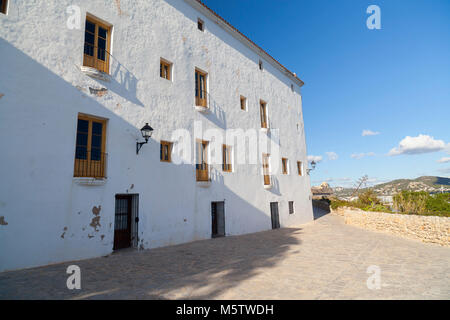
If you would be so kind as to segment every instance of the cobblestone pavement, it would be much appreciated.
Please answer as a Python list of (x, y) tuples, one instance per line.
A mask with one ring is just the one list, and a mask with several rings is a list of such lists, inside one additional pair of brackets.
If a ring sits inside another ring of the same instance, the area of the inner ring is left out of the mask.
[[(140, 251), (124, 251), (105, 257), (24, 270), (0, 273), (0, 299), (229, 299), (450, 299), (450, 249), (345, 225), (342, 218), (329, 214), (301, 227), (274, 230), (247, 235), (200, 241), (176, 246)], [(82, 290), (68, 290), (66, 286), (66, 267), (75, 263), (81, 268)], [(366, 283), (370, 275), (366, 269), (372, 265), (380, 266), (381, 274), (381, 289), (369, 290)]]

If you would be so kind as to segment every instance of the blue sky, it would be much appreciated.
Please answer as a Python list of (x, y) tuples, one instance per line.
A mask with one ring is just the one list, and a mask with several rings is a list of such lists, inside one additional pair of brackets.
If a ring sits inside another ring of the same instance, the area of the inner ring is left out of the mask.
[[(327, 181), (333, 186), (349, 186), (366, 173), (373, 184), (399, 178), (415, 178), (422, 175), (434, 175), (450, 177), (450, 1), (446, 0), (342, 0), (338, 1), (330, 0), (205, 0), (206, 4), (300, 77), (306, 83), (302, 89), (303, 107), (308, 155), (323, 158), (311, 173), (312, 185)], [(381, 30), (369, 30), (365, 24), (370, 15), (365, 10), (371, 5), (378, 5), (381, 11)], [(376, 134), (363, 136), (363, 130), (369, 130)]]

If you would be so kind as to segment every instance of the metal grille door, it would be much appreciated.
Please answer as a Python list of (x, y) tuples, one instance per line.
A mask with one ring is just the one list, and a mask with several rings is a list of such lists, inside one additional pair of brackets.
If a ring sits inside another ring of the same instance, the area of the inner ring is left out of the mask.
[(213, 238), (217, 237), (221, 237), (225, 236), (225, 225), (224, 206), (224, 202), (213, 202), (211, 203), (212, 223), (212, 236)]
[(115, 213), (114, 236), (114, 250), (130, 247), (131, 245), (131, 201), (132, 197), (125, 195), (116, 195)]

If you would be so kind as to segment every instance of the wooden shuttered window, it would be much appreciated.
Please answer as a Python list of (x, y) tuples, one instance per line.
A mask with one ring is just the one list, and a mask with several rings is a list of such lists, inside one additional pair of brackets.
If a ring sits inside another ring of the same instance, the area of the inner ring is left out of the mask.
[(206, 141), (202, 141), (198, 140), (196, 143), (196, 154), (197, 158), (196, 169), (196, 180), (199, 181), (209, 181), (208, 159), (208, 142)]
[(267, 121), (267, 106), (265, 102), (264, 101), (260, 101), (260, 108), (261, 124), (261, 128), (268, 128)]
[(111, 27), (90, 16), (87, 16), (85, 24), (85, 30), (84, 53), (83, 65), (94, 68), (105, 73), (109, 73), (110, 55)]
[(163, 162), (171, 162), (172, 160), (171, 156), (172, 152), (172, 148), (173, 144), (172, 142), (162, 141), (161, 140), (160, 147), (160, 161)]
[(282, 173), (284, 174), (288, 174), (288, 159), (286, 158), (282, 158)]
[(302, 163), (301, 161), (297, 161), (297, 163), (298, 175), (302, 176)]
[(172, 66), (171, 63), (168, 62), (162, 59), (160, 61), (160, 77), (169, 80), (171, 80), (171, 71)]
[(223, 171), (226, 172), (232, 172), (232, 156), (231, 147), (226, 145), (223, 145)]
[(271, 183), (270, 178), (269, 163), (269, 159), (270, 155), (268, 154), (263, 154), (262, 159), (263, 170), (264, 180), (264, 185), (270, 185)]
[(104, 178), (105, 174), (106, 154), (105, 155), (106, 132), (106, 120), (83, 115), (79, 115), (78, 119), (77, 128), (76, 143), (75, 156), (74, 177), (85, 177)]
[(7, 4), (8, 0), (0, 0), (0, 13), (6, 14), (7, 12)]
[(240, 96), (240, 106), (241, 110), (244, 110), (245, 112), (246, 108), (247, 100), (244, 96)]
[(208, 107), (207, 106), (207, 94), (206, 73), (203, 72), (197, 69), (195, 71), (195, 100), (196, 106)]

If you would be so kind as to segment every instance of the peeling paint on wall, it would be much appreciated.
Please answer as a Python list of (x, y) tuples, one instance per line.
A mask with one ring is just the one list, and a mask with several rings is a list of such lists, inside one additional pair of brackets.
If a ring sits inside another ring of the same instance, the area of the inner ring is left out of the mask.
[(61, 238), (64, 239), (65, 235), (65, 234), (68, 229), (67, 227), (63, 227), (65, 228), (63, 230), (65, 231), (61, 234)]
[(7, 225), (9, 224), (5, 221), (5, 217), (4, 216), (0, 216), (0, 225)]
[(100, 222), (100, 216), (101, 206), (100, 204), (97, 208), (95, 205), (92, 209), (92, 211), (95, 216), (92, 220), (90, 224), (91, 228), (92, 226), (97, 233), (98, 231), (98, 227), (101, 227)]

